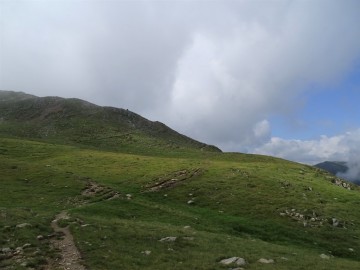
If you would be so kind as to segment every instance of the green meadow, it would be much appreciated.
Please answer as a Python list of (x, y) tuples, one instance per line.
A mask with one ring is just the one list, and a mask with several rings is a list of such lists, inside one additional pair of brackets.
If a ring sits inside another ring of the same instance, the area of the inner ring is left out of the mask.
[[(50, 223), (59, 212), (66, 210), (71, 218), (61, 222), (61, 226), (68, 226), (81, 253), (84, 265), (89, 269), (236, 269), (236, 264), (224, 265), (219, 261), (232, 257), (243, 257), (247, 262), (242, 268), (249, 269), (360, 269), (360, 188), (351, 184), (351, 190), (334, 184), (334, 177), (323, 171), (312, 167), (266, 156), (201, 151), (161, 147), (134, 151), (95, 147), (80, 145), (65, 145), (58, 142), (38, 141), (2, 136), (0, 140), (0, 269), (45, 269), (49, 260), (56, 260), (61, 254), (51, 246), (51, 240), (54, 236)], [(19, 247), (24, 247), (21, 255), (6, 256), (6, 249), (15, 250)], [(84, 193), (91, 183), (101, 188), (91, 194)], [(272, 259), (273, 263), (266, 264), (258, 262), (259, 258)], [(177, 237), (172, 241), (159, 241), (167, 237)]]

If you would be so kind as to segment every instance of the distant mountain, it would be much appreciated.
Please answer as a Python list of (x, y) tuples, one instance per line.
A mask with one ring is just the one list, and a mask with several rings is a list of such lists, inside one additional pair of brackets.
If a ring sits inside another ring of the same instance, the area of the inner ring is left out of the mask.
[(57, 97), (39, 97), (20, 92), (6, 91), (0, 91), (0, 135), (52, 141), (58, 143), (82, 145), (117, 151), (134, 152), (152, 152), (168, 150), (179, 151), (199, 150), (221, 152), (219, 148), (196, 141), (175, 131), (158, 121), (153, 122), (129, 110), (111, 107), (103, 107), (78, 99), (68, 99)]
[(314, 165), (316, 167), (322, 169), (331, 173), (334, 175), (336, 175), (339, 173), (344, 173), (349, 169), (346, 163), (347, 162), (339, 161), (327, 161)]

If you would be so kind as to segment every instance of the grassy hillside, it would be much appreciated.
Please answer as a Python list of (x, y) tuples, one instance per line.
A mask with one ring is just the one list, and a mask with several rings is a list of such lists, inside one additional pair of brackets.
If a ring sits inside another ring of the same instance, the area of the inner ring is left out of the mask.
[[(247, 263), (243, 269), (360, 269), (360, 214), (359, 210), (360, 194), (358, 186), (351, 186), (350, 190), (334, 184), (334, 177), (318, 169), (270, 157), (252, 155), (203, 152), (180, 153), (176, 156), (158, 156), (109, 152), (20, 139), (0, 138), (1, 191), (0, 204), (0, 269), (46, 269), (47, 260), (59, 256), (58, 251), (51, 248), (50, 242), (53, 237), (50, 223), (56, 214), (67, 209), (71, 218), (63, 222), (63, 226), (69, 225), (88, 269), (233, 269), (237, 265), (223, 265), (219, 263), (222, 259), (235, 256), (244, 258)], [(25, 245), (23, 251), (10, 257), (3, 250), (7, 248), (13, 251)], [(273, 265), (258, 262), (259, 258), (274, 259)], [(176, 237), (176, 241), (158, 241), (166, 237)], [(90, 185), (94, 192), (86, 192)]]
[(0, 91), (0, 135), (18, 137), (39, 140), (63, 144), (69, 144), (107, 150), (136, 153), (151, 154), (166, 152), (187, 152), (197, 150), (220, 152), (218, 148), (196, 141), (173, 130), (161, 123), (150, 121), (133, 112), (123, 109), (108, 107), (101, 107), (79, 99), (66, 99), (58, 97), (47, 97), (41, 98), (18, 92)]
[[(69, 228), (83, 259), (81, 263), (89, 269), (239, 269), (360, 269), (360, 189), (320, 169), (271, 157), (236, 153), (222, 153), (216, 148), (190, 139), (157, 122), (151, 122), (134, 113), (121, 109), (101, 107), (80, 100), (52, 97), (40, 98), (22, 93), (0, 91), (0, 269), (63, 269), (71, 265), (60, 266), (65, 252), (55, 244), (67, 236), (53, 226)], [(243, 258), (247, 263), (241, 266), (234, 263), (224, 265), (220, 261), (233, 257)], [(59, 212), (64, 217), (58, 220)]]

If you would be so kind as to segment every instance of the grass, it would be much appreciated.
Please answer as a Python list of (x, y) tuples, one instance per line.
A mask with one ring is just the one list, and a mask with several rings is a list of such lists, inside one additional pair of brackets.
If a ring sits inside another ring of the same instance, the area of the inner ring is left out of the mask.
[[(42, 268), (47, 258), (58, 256), (56, 250), (52, 250), (47, 235), (52, 233), (50, 223), (56, 214), (65, 209), (70, 213), (71, 218), (68, 223), (88, 269), (229, 269), (218, 262), (222, 259), (235, 256), (243, 257), (248, 262), (244, 269), (360, 269), (360, 214), (359, 209), (360, 195), (359, 188), (355, 186), (350, 191), (332, 184), (330, 175), (312, 167), (265, 156), (194, 151), (175, 151), (162, 153), (162, 146), (150, 151), (130, 153), (114, 152), (90, 148), (24, 140), (12, 138), (0, 138), (1, 195), (0, 200), (0, 248), (9, 248), (13, 250), (26, 244), (30, 244), (20, 257), (5, 258), (0, 252), (0, 268), (11, 269)], [(149, 192), (148, 187), (162, 179), (171, 178), (175, 171), (201, 169), (200, 173), (171, 188), (165, 188), (155, 192)], [(90, 180), (120, 194), (118, 198), (107, 200), (106, 193), (100, 193), (92, 197), (80, 195)], [(296, 220), (288, 215), (279, 215), (287, 211), (304, 215), (304, 220)], [(270, 258), (275, 260), (274, 264), (265, 265), (257, 262), (260, 258)], [(175, 242), (160, 242), (159, 240), (168, 236), (178, 237)], [(335, 228), (332, 224), (332, 218), (336, 218), (342, 225)], [(327, 254), (331, 259), (321, 259), (319, 254)], [(22, 228), (16, 226), (24, 223), (31, 224)], [(45, 236), (43, 240), (36, 239), (40, 235)], [(144, 251), (152, 251), (148, 256)], [(316, 217), (317, 221), (310, 220)]]

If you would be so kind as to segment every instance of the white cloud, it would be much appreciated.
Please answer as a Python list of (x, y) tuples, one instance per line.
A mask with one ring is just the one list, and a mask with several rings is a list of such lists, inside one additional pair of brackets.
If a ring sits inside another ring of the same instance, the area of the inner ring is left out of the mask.
[(325, 161), (344, 161), (350, 164), (360, 164), (360, 129), (354, 131), (332, 137), (322, 136), (318, 139), (305, 141), (299, 140), (287, 140), (275, 137), (260, 147), (256, 148), (254, 152), (258, 154), (271, 155), (291, 160), (310, 164), (314, 164)]

